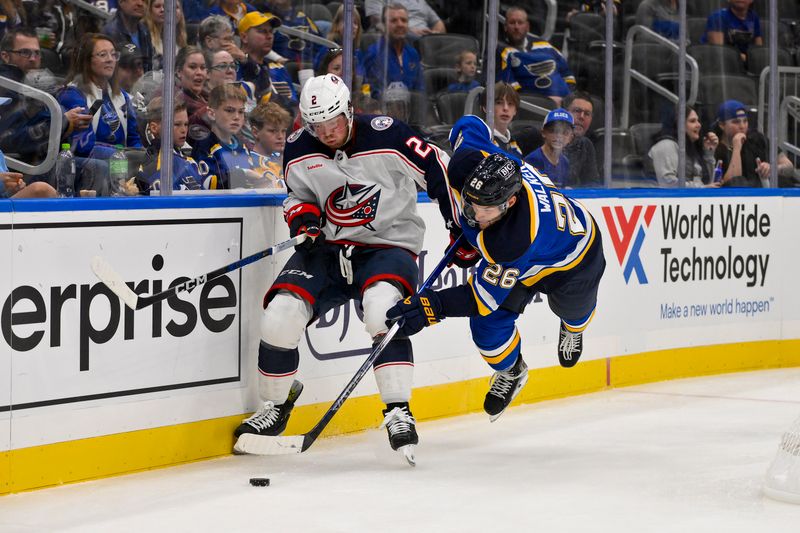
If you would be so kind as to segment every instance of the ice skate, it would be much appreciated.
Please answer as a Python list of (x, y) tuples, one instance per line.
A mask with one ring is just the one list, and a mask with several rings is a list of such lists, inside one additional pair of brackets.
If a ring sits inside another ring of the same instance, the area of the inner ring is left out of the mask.
[(558, 352), (559, 361), (562, 367), (571, 368), (578, 362), (582, 352), (582, 332), (573, 333), (568, 330), (562, 320), (560, 326)]
[(264, 402), (257, 412), (242, 422), (235, 431), (234, 436), (238, 438), (245, 434), (251, 434), (263, 436), (274, 436), (278, 435), (284, 431), (288, 421), (289, 416), (294, 406), (295, 402), (303, 390), (303, 384), (295, 379), (291, 387), (286, 401), (280, 405), (276, 405), (270, 401)]
[(393, 403), (387, 405), (387, 409), (382, 411), (385, 417), (380, 427), (386, 427), (388, 433), (389, 443), (393, 450), (402, 451), (405, 458), (411, 466), (415, 466), (415, 448), (418, 443), (418, 436), (415, 427), (415, 420), (409, 409), (408, 403)]
[(520, 354), (514, 365), (508, 370), (495, 372), (492, 378), (489, 391), (487, 392), (484, 403), (484, 409), (486, 413), (490, 415), (490, 422), (493, 422), (502, 415), (502, 414), (524, 386), (528, 378), (528, 368)]

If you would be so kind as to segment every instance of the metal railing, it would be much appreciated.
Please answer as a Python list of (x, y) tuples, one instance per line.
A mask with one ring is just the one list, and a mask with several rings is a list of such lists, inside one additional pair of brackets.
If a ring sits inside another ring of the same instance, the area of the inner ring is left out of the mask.
[[(634, 40), (639, 36), (646, 36), (649, 42), (653, 42), (662, 45), (673, 53), (679, 58), (680, 47), (674, 42), (641, 25), (634, 25), (627, 31), (625, 46), (623, 88), (623, 97), (620, 124), (621, 128), (627, 129), (630, 125), (631, 81), (635, 80), (643, 85), (676, 104), (680, 101), (678, 95), (642, 73), (632, 68)], [(689, 71), (687, 77), (690, 84), (690, 89), (687, 104), (692, 105), (696, 102), (699, 86), (699, 68), (695, 59), (686, 54), (686, 61), (689, 67)]]
[(50, 125), (48, 139), (47, 155), (41, 163), (32, 165), (6, 154), (8, 167), (25, 174), (34, 175), (46, 174), (55, 164), (59, 151), (62, 131), (63, 115), (62, 108), (54, 97), (48, 93), (38, 89), (4, 77), (0, 76), (0, 87), (14, 91), (22, 98), (31, 98), (42, 102), (50, 113)]
[(800, 98), (793, 95), (786, 95), (781, 102), (779, 112), (779, 148), (788, 153), (792, 154), (796, 157), (800, 157), (800, 147), (796, 144), (789, 142), (789, 118), (794, 119), (795, 125), (795, 143), (797, 143), (797, 129), (800, 124)]

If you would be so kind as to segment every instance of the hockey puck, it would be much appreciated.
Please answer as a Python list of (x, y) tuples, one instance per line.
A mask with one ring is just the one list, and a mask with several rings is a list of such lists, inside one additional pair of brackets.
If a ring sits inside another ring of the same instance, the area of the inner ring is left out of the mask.
[(250, 478), (249, 482), (253, 486), (262, 487), (271, 485), (270, 484), (270, 480), (271, 479), (267, 478), (255, 477), (257, 478)]

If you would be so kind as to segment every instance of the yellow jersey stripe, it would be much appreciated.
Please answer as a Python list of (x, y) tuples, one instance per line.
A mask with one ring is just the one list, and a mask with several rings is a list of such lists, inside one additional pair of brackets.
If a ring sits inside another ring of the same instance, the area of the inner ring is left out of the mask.
[(545, 268), (543, 269), (535, 275), (521, 281), (526, 286), (532, 286), (543, 278), (555, 272), (566, 271), (571, 269), (581, 262), (588, 251), (591, 247), (595, 238), (597, 230), (593, 218), (592, 221), (592, 234), (589, 242), (579, 255), (579, 256), (569, 263), (564, 265)]

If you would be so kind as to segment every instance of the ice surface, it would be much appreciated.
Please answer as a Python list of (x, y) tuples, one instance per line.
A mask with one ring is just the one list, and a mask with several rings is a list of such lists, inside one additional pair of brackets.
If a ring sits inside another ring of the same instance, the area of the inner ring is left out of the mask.
[[(383, 430), (321, 440), (302, 455), (269, 457), (232, 457), (8, 496), (0, 498), (0, 530), (4, 533), (55, 531), (100, 532), (222, 531), (297, 532), (589, 532), (800, 532), (800, 507), (765, 499), (761, 491), (764, 473), (775, 454), (782, 433), (800, 413), (800, 368), (735, 374), (653, 384), (513, 408), (492, 425), (484, 413), (421, 423), (416, 469), (408, 466), (401, 456), (390, 451)], [(257, 476), (271, 478), (270, 487), (250, 487), (248, 479)]]

